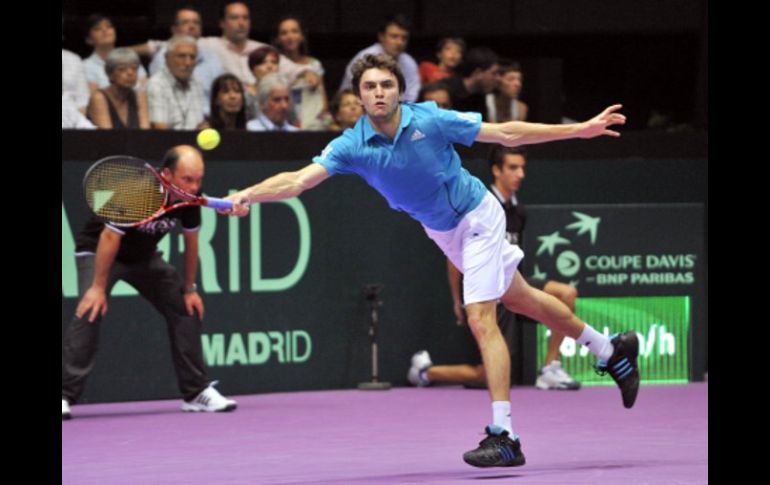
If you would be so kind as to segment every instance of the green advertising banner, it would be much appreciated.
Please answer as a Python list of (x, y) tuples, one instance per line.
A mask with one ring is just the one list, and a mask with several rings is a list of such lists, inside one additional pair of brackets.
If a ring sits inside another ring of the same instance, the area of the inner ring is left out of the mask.
[[(606, 335), (610, 335), (610, 328), (613, 333), (635, 330), (641, 344), (638, 360), (642, 384), (688, 383), (689, 361), (689, 335), (691, 322), (690, 297), (680, 296), (648, 297), (578, 298), (576, 311), (578, 316)], [(599, 375), (594, 371), (595, 357), (584, 347), (577, 345), (574, 339), (565, 338), (560, 347), (560, 359), (566, 371), (584, 385), (614, 385), (613, 381)], [(538, 362), (542, 361), (547, 351), (547, 338), (550, 332), (544, 325), (537, 325), (537, 354)]]

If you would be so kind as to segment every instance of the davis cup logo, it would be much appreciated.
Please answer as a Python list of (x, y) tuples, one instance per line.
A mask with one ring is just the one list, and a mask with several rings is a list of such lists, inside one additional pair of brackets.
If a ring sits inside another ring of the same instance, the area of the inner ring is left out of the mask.
[[(598, 235), (598, 228), (601, 218), (591, 216), (587, 214), (573, 211), (572, 215), (576, 219), (562, 228), (550, 234), (537, 237), (539, 244), (536, 254), (536, 261), (533, 272), (530, 278), (538, 280), (568, 280), (570, 285), (577, 287), (580, 280), (576, 278), (582, 266), (579, 254), (570, 248), (577, 237), (586, 237), (592, 246), (595, 245)], [(542, 271), (540, 267), (553, 267), (556, 274), (549, 275), (547, 271)]]

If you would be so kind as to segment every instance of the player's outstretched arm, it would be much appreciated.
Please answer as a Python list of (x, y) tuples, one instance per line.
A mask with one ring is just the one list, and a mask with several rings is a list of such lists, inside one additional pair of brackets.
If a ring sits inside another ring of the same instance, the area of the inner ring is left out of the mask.
[(592, 138), (603, 135), (617, 137), (621, 136), (619, 132), (609, 129), (612, 125), (625, 125), (626, 117), (617, 111), (621, 109), (623, 105), (617, 104), (608, 107), (596, 116), (585, 122), (569, 124), (546, 124), (515, 121), (500, 123), (483, 123), (475, 141), (490, 143), (496, 143), (506, 146), (516, 146), (576, 138)]
[(219, 213), (239, 216), (245, 216), (248, 212), (248, 206), (253, 203), (278, 201), (298, 196), (303, 192), (316, 186), (331, 176), (324, 167), (316, 163), (312, 163), (297, 171), (293, 172), (283, 172), (269, 178), (257, 184), (224, 198), (234, 201), (235, 205), (232, 210), (220, 210)]

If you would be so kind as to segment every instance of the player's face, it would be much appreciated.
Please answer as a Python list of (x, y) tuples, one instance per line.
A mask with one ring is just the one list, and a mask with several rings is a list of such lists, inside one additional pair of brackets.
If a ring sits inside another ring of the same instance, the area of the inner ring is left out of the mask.
[(498, 171), (499, 175), (495, 177), (501, 184), (509, 190), (515, 192), (519, 190), (525, 176), (525, 168), (526, 160), (521, 154), (505, 154), (503, 159), (502, 170)]
[(387, 70), (376, 68), (372, 68), (365, 71), (361, 78), (359, 86), (361, 100), (364, 110), (373, 121), (384, 121), (390, 119), (395, 113), (398, 108), (400, 95), (399, 91), (398, 80), (394, 74)]

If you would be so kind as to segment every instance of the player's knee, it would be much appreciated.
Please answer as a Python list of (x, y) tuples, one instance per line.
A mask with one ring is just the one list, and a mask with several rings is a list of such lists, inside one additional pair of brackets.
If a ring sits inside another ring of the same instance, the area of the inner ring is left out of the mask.
[(484, 318), (479, 315), (474, 315), (468, 314), (468, 324), (474, 336), (479, 344), (487, 341), (499, 330), (494, 319)]
[(473, 331), (474, 335), (478, 329), (483, 326), (481, 317), (477, 314), (469, 312), (467, 315), (467, 321), (469, 328)]

